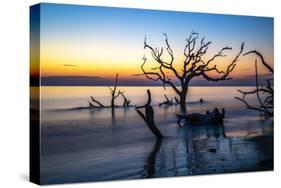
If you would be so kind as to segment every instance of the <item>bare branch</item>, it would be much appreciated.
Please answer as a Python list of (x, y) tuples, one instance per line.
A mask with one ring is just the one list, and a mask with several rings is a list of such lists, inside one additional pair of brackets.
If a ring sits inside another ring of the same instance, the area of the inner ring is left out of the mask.
[[(95, 104), (99, 104), (97, 105), (104, 108), (105, 106), (94, 98), (94, 97), (91, 96), (91, 98), (92, 102), (97, 103)], [(93, 106), (95, 106), (93, 104), (91, 103)], [(89, 100), (89, 102), (90, 102), (90, 101)]]
[(264, 110), (260, 108), (251, 106), (246, 100), (238, 97), (234, 97), (238, 100), (239, 100), (245, 104), (248, 109), (254, 110), (262, 112), (266, 114), (267, 112)]
[(250, 51), (243, 54), (244, 56), (250, 54), (255, 54), (259, 57), (260, 57), (261, 60), (263, 65), (272, 73), (275, 72), (272, 70), (274, 69), (269, 66), (269, 65), (264, 59), (262, 55), (262, 54), (255, 50), (251, 51)]
[[(207, 75), (206, 72), (210, 71), (210, 69), (209, 69), (205, 67), (204, 66), (205, 70), (203, 69), (201, 70), (201, 74), (206, 80), (211, 81), (229, 80), (232, 78), (228, 77), (231, 72), (233, 71), (236, 66), (236, 62), (240, 59), (239, 58), (243, 51), (244, 47), (244, 41), (242, 44), (239, 52), (232, 61), (227, 67), (226, 71), (222, 72), (223, 71), (218, 71), (215, 66), (213, 69), (215, 70), (219, 73), (223, 73), (223, 75), (219, 77), (215, 78), (213, 78)], [(227, 49), (232, 49), (229, 47), (225, 47), (225, 51)], [(219, 55), (221, 51), (222, 53), (222, 49), (219, 53)]]
[[(173, 66), (174, 56), (173, 57), (173, 52), (168, 41), (168, 38), (166, 34), (164, 34), (165, 38), (165, 42), (167, 47), (167, 51), (169, 54), (171, 58), (170, 62), (168, 63), (162, 60), (163, 49), (162, 51), (161, 49), (161, 53), (159, 53), (159, 51), (156, 47), (155, 49), (151, 46), (147, 44), (146, 39), (145, 37), (144, 45), (144, 49), (149, 48), (151, 52), (151, 54), (155, 61), (159, 64), (161, 68), (164, 68), (168, 70), (171, 70), (178, 79), (180, 79), (180, 76), (176, 70)], [(162, 49), (164, 48), (160, 48)]]
[[(265, 89), (263, 86), (259, 86), (259, 82), (257, 64), (257, 60), (255, 60), (255, 79), (256, 87), (254, 90), (245, 92), (245, 91), (238, 90), (242, 95), (243, 93), (243, 98), (235, 97), (237, 99), (244, 103), (248, 109), (259, 111), (263, 113), (265, 115), (270, 117), (273, 116), (273, 110), (274, 106), (273, 93), (274, 95), (273, 88), (273, 82), (272, 84), (271, 79), (269, 80), (265, 80), (267, 81), (267, 85)], [(259, 103), (260, 106), (259, 107), (255, 107), (249, 104), (246, 100), (246, 96), (251, 94), (255, 94)], [(258, 56), (259, 56), (261, 60), (263, 65), (273, 74), (273, 69), (271, 69), (265, 61), (263, 57), (259, 52), (255, 51), (251, 51), (244, 54), (245, 55), (252, 53), (254, 53)], [(261, 95), (261, 91), (264, 94), (262, 99)]]
[(174, 103), (173, 102), (173, 98), (171, 99), (168, 98), (166, 94), (164, 94), (165, 99), (166, 100), (160, 103), (159, 102), (159, 106), (166, 105), (173, 105)]
[(145, 62), (146, 64), (147, 58), (145, 57), (143, 57), (143, 65), (142, 63), (141, 68), (143, 72), (146, 77), (146, 78), (151, 80), (156, 81), (160, 80), (163, 84), (163, 87), (165, 87), (165, 84), (169, 84), (178, 94), (180, 92), (177, 87), (176, 87), (174, 83), (172, 83), (170, 79), (168, 79), (162, 69), (163, 67), (164, 66), (157, 67), (159, 68), (156, 68), (160, 70), (160, 74), (159, 72), (146, 71), (144, 68)]
[(119, 92), (116, 94), (118, 82), (118, 73), (116, 74), (115, 83), (112, 89), (110, 86), (109, 88), (111, 91), (111, 107), (114, 108), (115, 106), (115, 99), (118, 98), (119, 94), (120, 96), (120, 92)]
[[(186, 40), (186, 44), (183, 51), (185, 58), (181, 66), (180, 71), (182, 71), (180, 74), (174, 65), (175, 61), (174, 53), (169, 42), (167, 34), (164, 33), (166, 50), (169, 56), (168, 61), (165, 61), (162, 56), (164, 53), (162, 48), (154, 48), (146, 42), (148, 41), (145, 36), (144, 43), (144, 49), (149, 49), (152, 57), (157, 64), (157, 67), (152, 67), (149, 71), (144, 68), (147, 61), (146, 57), (143, 58), (143, 63), (141, 66), (142, 71), (146, 77), (146, 78), (154, 81), (158, 81), (162, 82), (164, 89), (167, 84), (172, 87), (179, 97), (178, 102), (181, 106), (181, 110), (185, 108), (186, 104), (185, 102), (190, 81), (195, 77), (201, 76), (207, 80), (211, 81), (230, 80), (229, 74), (233, 71), (240, 56), (244, 48), (244, 43), (242, 43), (241, 48), (239, 52), (229, 65), (227, 66), (226, 70), (219, 70), (216, 65), (209, 66), (214, 61), (219, 57), (225, 57), (224, 51), (231, 50), (233, 49), (230, 47), (224, 47), (216, 54), (206, 62), (204, 57), (207, 53), (208, 49), (212, 42), (210, 41), (206, 41), (204, 36), (198, 41), (199, 33), (192, 32)], [(212, 77), (207, 74), (213, 71), (219, 75), (216, 77)], [(167, 75), (172, 71), (174, 78), (173, 76), (171, 80)], [(176, 87), (176, 83), (180, 83), (180, 88)], [(175, 79), (180, 82), (175, 82), (174, 79)], [(198, 46), (196, 45), (198, 42)]]
[(123, 107), (128, 107), (129, 106), (131, 101), (127, 99), (125, 95), (124, 94), (124, 90), (122, 93), (119, 89), (118, 95), (119, 93), (123, 98), (124, 102), (123, 103)]

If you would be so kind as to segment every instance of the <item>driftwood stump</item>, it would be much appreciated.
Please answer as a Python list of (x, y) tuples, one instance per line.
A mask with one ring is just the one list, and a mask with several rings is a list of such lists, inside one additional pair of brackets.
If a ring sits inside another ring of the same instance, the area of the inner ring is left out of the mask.
[(216, 107), (212, 112), (208, 111), (204, 114), (199, 113), (195, 113), (184, 115), (182, 115), (176, 114), (177, 118), (178, 116), (178, 121), (177, 121), (180, 126), (180, 120), (184, 120), (192, 125), (207, 125), (209, 124), (218, 125), (223, 123), (223, 121), (225, 114), (225, 110), (226, 109), (222, 108), (222, 112), (220, 112)]
[[(148, 100), (146, 104), (142, 106), (139, 106), (135, 108), (137, 112), (142, 118), (145, 122), (147, 126), (151, 131), (157, 138), (158, 139), (162, 139), (163, 137), (163, 136), (160, 131), (156, 126), (154, 120), (154, 111), (151, 105), (151, 95), (150, 90), (147, 90), (148, 98)], [(139, 110), (143, 108), (145, 109), (145, 114)]]

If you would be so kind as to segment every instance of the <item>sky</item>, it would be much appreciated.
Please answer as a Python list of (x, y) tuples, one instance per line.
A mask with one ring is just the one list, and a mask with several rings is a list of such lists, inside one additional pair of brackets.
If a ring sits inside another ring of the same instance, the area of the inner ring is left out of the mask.
[[(143, 76), (135, 76), (141, 73), (140, 65), (143, 63), (142, 58), (145, 54), (148, 59), (147, 65), (155, 65), (149, 51), (143, 48), (144, 37), (146, 36), (148, 43), (155, 47), (165, 46), (163, 33), (167, 34), (175, 55), (175, 64), (180, 65), (183, 60), (183, 51), (185, 44), (185, 40), (189, 35), (193, 31), (200, 33), (200, 37), (206, 36), (206, 40), (213, 41), (206, 56), (212, 56), (223, 47), (230, 46), (234, 50), (228, 53), (228, 57), (215, 62), (223, 70), (238, 51), (242, 42), (245, 41), (245, 51), (252, 50), (257, 50), (261, 52), (269, 64), (273, 67), (273, 18), (241, 16), (165, 11), (134, 9), (87, 6), (71, 5), (47, 4), (43, 3), (40, 8), (40, 72), (43, 84), (50, 85), (71, 85), (71, 83), (76, 83), (73, 85), (97, 85), (110, 84), (114, 78), (116, 73), (119, 73), (121, 85), (152, 85), (158, 83), (152, 83)], [(253, 82), (255, 56), (246, 56), (241, 58), (231, 76), (234, 80), (222, 83), (228, 85), (243, 83), (251, 85)], [(201, 78), (194, 80), (193, 84), (202, 85), (206, 84)], [(31, 66), (31, 74), (36, 74), (36, 66)], [(260, 74), (267, 75), (267, 72), (259, 66)], [(31, 25), (39, 23), (31, 20)]]

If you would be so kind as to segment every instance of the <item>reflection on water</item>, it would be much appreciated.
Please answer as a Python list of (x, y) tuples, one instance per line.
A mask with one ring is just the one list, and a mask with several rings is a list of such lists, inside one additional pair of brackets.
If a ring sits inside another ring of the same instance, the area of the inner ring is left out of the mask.
[[(243, 171), (266, 170), (272, 169), (272, 161), (273, 153), (271, 132), (273, 121), (261, 121), (257, 113), (246, 109), (243, 105), (233, 99), (237, 88), (191, 88), (189, 97), (188, 112), (204, 112), (217, 106), (226, 108), (226, 117), (223, 125), (217, 126), (189, 126), (179, 127), (176, 122), (175, 114), (180, 112), (178, 106), (160, 107), (156, 104), (163, 100), (163, 90), (159, 87), (150, 88), (152, 93), (152, 99), (154, 103), (155, 121), (165, 138), (161, 141), (157, 141), (133, 108), (100, 109), (68, 110), (72, 108), (87, 105), (87, 100), (90, 95), (94, 95), (105, 104), (110, 96), (103, 95), (108, 92), (106, 87), (42, 87), (41, 141), (42, 145), (41, 167), (42, 183), (55, 183), (85, 181), (97, 181), (119, 179), (162, 177)], [(145, 87), (127, 87), (123, 89), (134, 104), (141, 104), (146, 102)], [(206, 102), (200, 105), (197, 101), (202, 97)], [(167, 95), (172, 96), (174, 92), (167, 90)], [(265, 135), (259, 138), (253, 136)]]
[(155, 142), (151, 151), (147, 157), (145, 161), (144, 169), (142, 175), (143, 178), (149, 178), (154, 177), (156, 169), (156, 158), (157, 154), (159, 151), (162, 144), (162, 139), (157, 139)]

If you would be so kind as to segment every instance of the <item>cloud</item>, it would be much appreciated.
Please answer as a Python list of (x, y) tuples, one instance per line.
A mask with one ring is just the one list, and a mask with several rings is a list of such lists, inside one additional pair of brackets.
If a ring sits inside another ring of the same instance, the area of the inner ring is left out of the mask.
[(63, 66), (68, 67), (75, 67), (80, 65), (72, 64), (63, 64)]
[(137, 76), (135, 77), (140, 76), (144, 76), (144, 74), (142, 73), (136, 73), (138, 74), (133, 74), (130, 76)]

